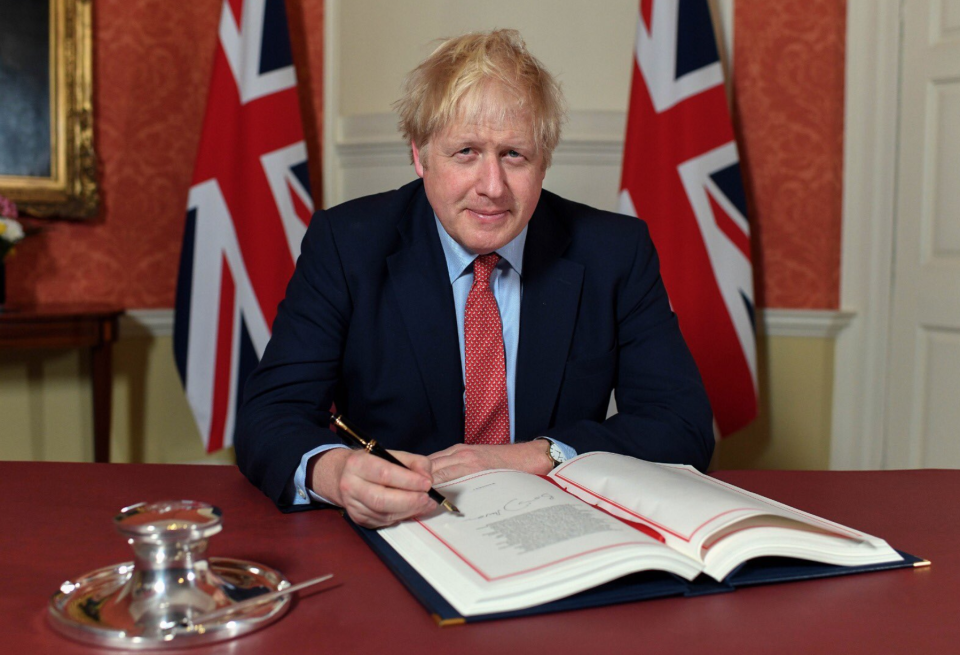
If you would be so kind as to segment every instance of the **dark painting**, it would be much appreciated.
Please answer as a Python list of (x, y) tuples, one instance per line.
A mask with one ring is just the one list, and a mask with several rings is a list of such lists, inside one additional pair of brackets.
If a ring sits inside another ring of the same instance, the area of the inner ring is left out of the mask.
[(42, 0), (0, 0), (0, 175), (38, 177), (51, 177), (51, 100), (49, 3)]

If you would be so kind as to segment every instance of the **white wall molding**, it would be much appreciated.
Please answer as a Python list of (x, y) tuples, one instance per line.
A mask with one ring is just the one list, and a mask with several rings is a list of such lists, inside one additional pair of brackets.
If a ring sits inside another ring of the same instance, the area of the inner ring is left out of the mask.
[[(382, 149), (407, 153), (408, 147), (399, 135), (397, 114), (388, 112), (340, 117), (337, 128), (335, 146), (338, 153), (362, 152), (368, 149)], [(625, 111), (594, 110), (590, 111), (571, 111), (563, 130), (563, 137), (557, 151), (565, 147), (573, 148), (582, 147), (584, 143), (589, 147), (603, 150), (616, 149), (622, 151), (626, 117)]]
[(761, 310), (761, 322), (759, 327), (763, 333), (769, 336), (784, 337), (815, 338), (835, 338), (846, 328), (850, 325), (857, 313), (849, 311), (821, 310), (769, 309)]
[[(356, 99), (371, 82), (364, 77), (347, 79), (345, 69), (357, 74), (350, 66), (357, 47), (352, 30), (357, 30), (357, 21), (369, 20), (377, 30), (383, 28), (382, 18), (364, 16), (344, 0), (325, 0), (324, 138), (323, 149), (324, 206), (329, 207), (353, 198), (400, 186), (415, 178), (408, 151), (398, 132), (396, 114), (388, 112), (384, 94), (375, 92), (376, 102), (357, 105)], [(596, 101), (579, 98), (564, 130), (564, 136), (554, 155), (554, 165), (548, 172), (545, 186), (571, 199), (604, 209), (615, 210), (618, 204), (626, 110), (617, 102), (611, 106), (609, 94)], [(732, 62), (735, 0), (710, 0), (719, 46), (727, 73), (728, 93)], [(631, 47), (626, 42), (608, 52), (609, 59), (619, 67), (618, 80), (629, 86)], [(480, 18), (473, 13), (454, 10), (430, 25), (446, 25), (456, 33)], [(623, 3), (618, 9), (635, 24), (636, 4)], [(424, 44), (437, 35), (426, 29), (420, 36), (404, 41), (404, 48), (423, 37)], [(515, 16), (530, 18), (529, 9), (522, 9)], [(629, 34), (632, 45), (635, 30), (618, 35)], [(564, 60), (568, 69), (576, 62)], [(599, 111), (586, 110), (590, 107), (604, 107)], [(383, 80), (379, 78), (379, 89), (383, 89)], [(596, 43), (599, 49), (607, 43)], [(575, 75), (571, 79), (583, 81)]]
[[(761, 310), (759, 329), (768, 336), (809, 338), (833, 338), (848, 326), (855, 317), (855, 313), (842, 311), (818, 310), (767, 309)], [(120, 339), (159, 337), (168, 337), (173, 335), (174, 309), (130, 309), (122, 316), (120, 322)]]
[(129, 309), (120, 317), (119, 326), (119, 338), (123, 339), (161, 337), (168, 337), (173, 335), (174, 309)]
[[(358, 196), (394, 187), (413, 179), (414, 174), (407, 145), (399, 135), (396, 115), (391, 112), (340, 117), (336, 122), (335, 140), (331, 147), (331, 166), (337, 168), (327, 177), (329, 185), (325, 190), (325, 205), (331, 206)], [(553, 166), (548, 175), (555, 188), (566, 188), (571, 179), (583, 182), (585, 174), (607, 189), (596, 198), (580, 197), (574, 199), (603, 206), (602, 198), (609, 196), (608, 204), (615, 205), (617, 196), (616, 187), (620, 177), (626, 116), (626, 111), (572, 111), (564, 128), (564, 135), (553, 156)]]
[(900, 63), (900, 2), (877, 2), (873, 0), (847, 0), (846, 76), (841, 269), (841, 306), (858, 311), (849, 328), (839, 335), (836, 349), (831, 449), (831, 469), (880, 469), (884, 463), (884, 414), (891, 298), (896, 174), (899, 75)]
[[(331, 206), (353, 198), (397, 187), (414, 179), (415, 173), (411, 164), (408, 147), (400, 137), (395, 114), (386, 112), (338, 117), (333, 130), (334, 141), (330, 147), (328, 167), (336, 168), (326, 176), (325, 205)], [(605, 209), (616, 209), (621, 168), (626, 116), (626, 111), (571, 111), (564, 129), (564, 135), (553, 156), (553, 165), (547, 174), (546, 187), (561, 192), (565, 197)]]
[(334, 148), (344, 167), (371, 166), (396, 166), (398, 157), (400, 165), (409, 165), (408, 147), (403, 141), (398, 131), (396, 113), (381, 113), (339, 117)]

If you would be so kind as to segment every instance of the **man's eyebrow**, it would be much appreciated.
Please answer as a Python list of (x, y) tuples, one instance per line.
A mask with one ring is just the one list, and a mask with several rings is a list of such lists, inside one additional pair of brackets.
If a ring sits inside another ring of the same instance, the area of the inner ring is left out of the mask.
[[(443, 147), (455, 150), (468, 146), (475, 146), (482, 143), (487, 144), (489, 140), (481, 138), (479, 134), (475, 133), (461, 133), (457, 135), (449, 136), (445, 141)], [(536, 143), (534, 139), (528, 136), (520, 135), (515, 135), (517, 136), (495, 141), (491, 144), (498, 149), (511, 149), (529, 151), (536, 148)]]
[(452, 144), (470, 143), (474, 143), (480, 140), (478, 135), (474, 133), (463, 133), (449, 138), (449, 142)]

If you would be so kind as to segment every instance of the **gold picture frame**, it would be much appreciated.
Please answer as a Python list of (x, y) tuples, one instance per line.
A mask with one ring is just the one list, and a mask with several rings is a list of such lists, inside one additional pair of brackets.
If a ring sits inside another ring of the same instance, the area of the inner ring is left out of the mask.
[[(0, 112), (10, 112), (0, 124), (0, 147), (7, 143), (5, 164), (0, 173), (0, 193), (15, 201), (23, 213), (35, 216), (73, 218), (89, 218), (97, 215), (99, 202), (93, 123), (92, 0), (47, 0), (47, 7), (41, 2), (22, 3), (18, 0), (0, 0), (0, 12), (28, 22), (34, 31), (22, 30), (10, 20), (5, 21), (7, 42), (18, 41), (24, 52), (38, 49), (49, 52), (46, 81), (49, 99), (49, 116), (34, 110), (39, 96), (43, 110), (47, 95), (33, 95), (30, 102), (17, 103), (16, 91), (24, 86), (14, 86), (13, 80), (31, 76), (43, 77), (42, 58), (19, 54), (13, 47), (7, 62), (0, 58), (0, 99), (7, 95), (7, 102), (0, 100)], [(21, 119), (40, 125), (40, 138), (24, 140), (18, 133)], [(44, 162), (40, 168), (29, 166), (22, 170), (18, 166), (19, 158)], [(30, 88), (35, 89), (45, 80), (32, 79)], [(46, 18), (46, 39), (43, 34), (43, 19)], [(18, 107), (24, 108), (22, 116), (15, 114)], [(50, 130), (43, 134), (43, 128), (48, 121)], [(5, 94), (3, 84), (10, 85)]]

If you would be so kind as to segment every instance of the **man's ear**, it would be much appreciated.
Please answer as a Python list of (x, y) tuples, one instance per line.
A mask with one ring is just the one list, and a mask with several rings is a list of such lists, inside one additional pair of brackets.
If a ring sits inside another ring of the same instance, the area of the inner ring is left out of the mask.
[(424, 172), (424, 166), (421, 158), (421, 154), (420, 150), (414, 141), (412, 139), (410, 143), (415, 170), (417, 174), (420, 178), (423, 178)]

